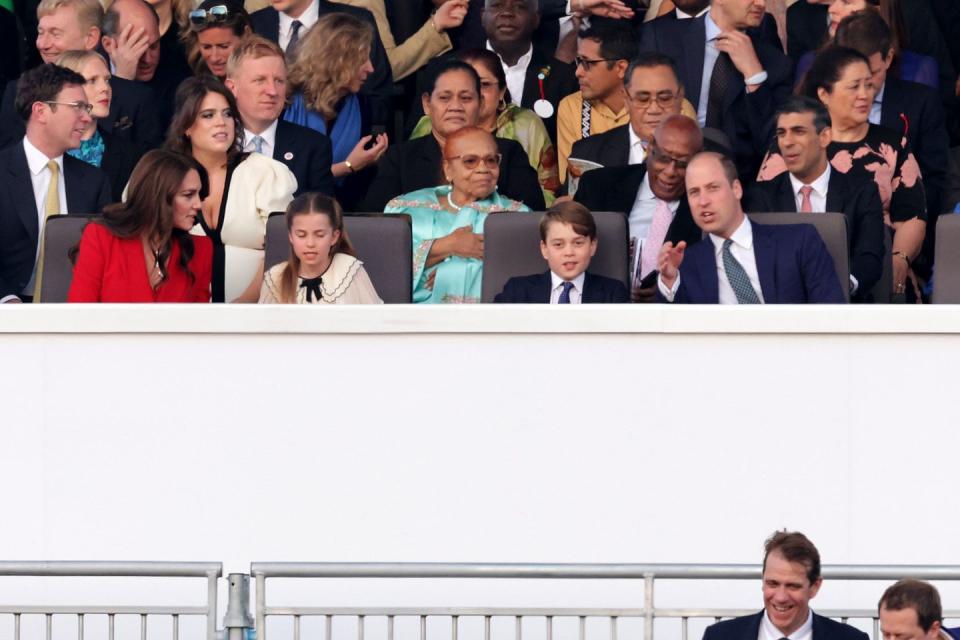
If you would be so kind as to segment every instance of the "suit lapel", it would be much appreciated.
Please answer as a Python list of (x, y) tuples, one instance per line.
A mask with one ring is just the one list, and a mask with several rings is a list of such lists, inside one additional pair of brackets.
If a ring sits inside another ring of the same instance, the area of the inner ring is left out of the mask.
[(267, 26), (267, 31), (264, 36), (277, 43), (279, 39), (279, 12), (273, 8), (270, 14), (269, 24)]
[(905, 106), (900, 101), (903, 92), (897, 90), (896, 79), (888, 77), (885, 83), (885, 87), (883, 100), (881, 104), (881, 125), (898, 133), (902, 137), (904, 127), (903, 122), (900, 117), (901, 113), (905, 113)]
[(614, 160), (615, 164), (610, 166), (618, 164), (626, 165), (629, 161), (630, 148), (629, 127), (632, 125), (628, 124), (616, 129), (609, 146), (609, 151), (610, 155)]
[[(548, 64), (540, 51), (534, 46), (532, 53), (531, 59), (526, 71), (523, 90), (523, 94), (520, 98), (520, 104), (532, 106), (535, 101), (540, 98), (539, 84), (537, 76), (540, 69)], [(517, 96), (512, 96), (513, 100), (517, 100)]]
[(832, 169), (828, 183), (828, 187), (826, 201), (826, 212), (844, 212), (845, 193), (844, 186), (840, 173)]
[(693, 251), (691, 256), (695, 258), (694, 263), (695, 270), (703, 286), (705, 295), (704, 303), (711, 303), (715, 304), (719, 302), (718, 272), (716, 263), (715, 246), (710, 238), (706, 238), (697, 245), (703, 245), (703, 248), (698, 251)]
[(273, 159), (275, 160), (282, 161), (283, 155), (292, 145), (295, 139), (294, 137), (287, 135), (288, 130), (285, 126), (284, 120), (280, 120), (278, 123), (275, 135), (273, 154)]
[(705, 24), (705, 17), (701, 16), (694, 21), (687, 30), (683, 38), (684, 62), (684, 86), (687, 91), (688, 100), (694, 105), (699, 104), (699, 95), (704, 70), (703, 61), (706, 41)]
[(549, 270), (539, 276), (535, 289), (534, 303), (548, 304), (550, 303), (552, 284), (551, 272)]
[(8, 188), (16, 211), (34, 243), (38, 241), (39, 233), (39, 224), (37, 207), (32, 190), (32, 183), (25, 153), (21, 142), (12, 146), (8, 152), (12, 158), (8, 168), (10, 182)]
[(621, 199), (617, 202), (616, 211), (623, 211), (629, 216), (635, 202), (646, 172), (646, 168), (644, 164), (630, 166), (627, 170), (623, 177), (623, 181), (622, 185), (609, 185), (615, 198)]
[(594, 276), (589, 273), (585, 273), (584, 285), (581, 294), (581, 303), (594, 303), (601, 302), (598, 300), (599, 294), (599, 287)]
[(789, 212), (797, 212), (798, 208), (793, 191), (793, 187), (789, 176), (789, 172), (785, 171), (778, 178), (775, 201), (778, 211)]
[(97, 211), (86, 211), (84, 206), (89, 200), (84, 198), (86, 185), (77, 173), (80, 168), (76, 163), (81, 162), (65, 154), (63, 158), (64, 172), (64, 183), (67, 205), (67, 213), (80, 214), (90, 214), (97, 213)]
[(769, 236), (765, 227), (756, 223), (752, 224), (755, 257), (764, 303), (774, 303), (777, 299), (776, 295), (775, 276), (776, 264), (775, 260), (776, 250), (775, 241)]

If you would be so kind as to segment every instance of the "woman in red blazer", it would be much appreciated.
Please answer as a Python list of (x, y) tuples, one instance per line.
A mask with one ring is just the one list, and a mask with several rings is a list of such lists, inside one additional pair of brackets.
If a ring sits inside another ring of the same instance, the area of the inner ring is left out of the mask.
[(167, 150), (153, 150), (142, 158), (131, 175), (127, 201), (107, 207), (102, 218), (87, 225), (81, 239), (67, 302), (209, 302), (213, 249), (209, 237), (189, 235), (201, 208), (201, 199), (206, 196), (205, 172), (193, 158)]

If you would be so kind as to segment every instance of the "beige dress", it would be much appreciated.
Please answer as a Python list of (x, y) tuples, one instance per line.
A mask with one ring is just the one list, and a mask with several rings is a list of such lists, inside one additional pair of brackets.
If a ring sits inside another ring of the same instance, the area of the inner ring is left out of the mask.
[[(321, 289), (321, 298), (307, 303), (307, 290), (303, 287), (298, 287), (296, 304), (379, 304), (383, 303), (377, 294), (361, 261), (354, 257), (343, 253), (338, 253), (334, 257), (329, 267), (322, 277)], [(280, 296), (280, 280), (287, 263), (283, 262), (273, 267), (265, 273), (260, 295), (259, 303), (268, 304), (278, 304)], [(297, 283), (303, 282), (301, 277)]]

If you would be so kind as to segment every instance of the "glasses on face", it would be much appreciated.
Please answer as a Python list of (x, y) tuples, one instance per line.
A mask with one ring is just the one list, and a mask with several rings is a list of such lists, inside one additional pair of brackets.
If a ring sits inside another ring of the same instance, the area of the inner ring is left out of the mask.
[(52, 105), (57, 105), (68, 106), (74, 109), (79, 114), (84, 113), (88, 115), (92, 112), (93, 105), (89, 103), (81, 101), (72, 102), (44, 101), (45, 104)]
[(654, 101), (662, 109), (667, 109), (673, 106), (678, 99), (678, 95), (668, 91), (659, 92), (655, 95), (645, 92), (639, 93), (635, 95), (628, 95), (628, 98), (634, 107), (640, 109), (648, 109)]
[(664, 152), (652, 144), (649, 152), (652, 159), (659, 164), (665, 165), (674, 164), (676, 170), (684, 170), (688, 167), (689, 160), (681, 160), (670, 155)]
[(202, 9), (197, 9), (190, 12), (189, 17), (190, 23), (193, 28), (203, 27), (212, 24), (224, 23), (230, 18), (231, 14), (229, 7), (225, 5), (215, 5), (206, 10)]
[(461, 155), (448, 157), (447, 160), (451, 161), (459, 159), (463, 166), (468, 170), (475, 170), (482, 161), (488, 169), (493, 169), (500, 166), (502, 155), (498, 153), (484, 156), (472, 155)]
[(578, 56), (574, 58), (576, 66), (581, 67), (586, 71), (590, 71), (592, 67), (598, 63), (603, 62), (610, 62), (618, 60), (616, 59), (589, 59)]

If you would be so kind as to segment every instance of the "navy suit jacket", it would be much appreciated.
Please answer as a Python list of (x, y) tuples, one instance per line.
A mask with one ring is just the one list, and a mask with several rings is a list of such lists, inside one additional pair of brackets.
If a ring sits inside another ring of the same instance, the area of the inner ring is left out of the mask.
[[(793, 64), (783, 51), (774, 47), (763, 33), (756, 29), (747, 30), (760, 63), (769, 76), (754, 92), (748, 93), (741, 74), (736, 73), (729, 83), (723, 101), (723, 111), (719, 127), (731, 142), (734, 159), (741, 177), (755, 176), (773, 135), (774, 126), (773, 117), (776, 106), (785, 101), (792, 91), (793, 81)], [(645, 24), (639, 45), (642, 51), (658, 51), (671, 57), (677, 62), (686, 97), (695, 107), (699, 104), (706, 42), (705, 15), (695, 19), (664, 21), (654, 28), (655, 21)]]
[[(845, 303), (845, 299), (830, 254), (815, 228), (810, 225), (766, 225), (752, 223), (754, 253), (764, 302), (768, 304)], [(680, 266), (680, 285), (674, 301), (679, 303), (719, 304), (718, 272), (716, 264), (714, 243), (708, 238), (686, 249), (684, 259)]]
[[(0, 150), (0, 298), (10, 295), (19, 295), (29, 281), (35, 264), (39, 232), (39, 218), (26, 157), (22, 144), (15, 144)], [(98, 214), (111, 200), (110, 186), (106, 175), (95, 167), (65, 154), (63, 160), (63, 176), (68, 212), (76, 214)]]
[(297, 179), (297, 190), (294, 196), (306, 192), (321, 192), (330, 196), (334, 196), (334, 180), (331, 172), (332, 160), (332, 147), (328, 137), (312, 129), (282, 120), (278, 121), (272, 158), (287, 166)]
[[(706, 629), (703, 636), (703, 640), (757, 640), (764, 611), (761, 612), (715, 623)], [(814, 613), (812, 635), (813, 640), (868, 640), (867, 634), (849, 625), (841, 623)]]
[[(765, 37), (771, 45), (782, 50), (783, 46), (779, 36), (777, 22), (771, 13), (765, 13), (760, 26), (756, 28), (756, 31)], [(693, 19), (686, 19), (682, 20), (677, 17), (675, 9), (656, 18), (649, 23), (655, 25), (652, 31), (658, 31), (664, 27), (660, 26), (667, 22), (678, 23), (682, 25), (691, 23)], [(642, 32), (637, 35), (643, 36)]]
[[(494, 303), (534, 303), (549, 304), (552, 285), (551, 273), (548, 269), (545, 273), (510, 278), (505, 285), (503, 291), (495, 296)], [(603, 276), (592, 274), (588, 271), (585, 276), (581, 300), (582, 304), (607, 303), (626, 303), (630, 302), (629, 294), (625, 285), (620, 281)]]
[[(373, 41), (370, 54), (370, 59), (374, 70), (367, 78), (360, 92), (370, 97), (371, 119), (373, 125), (386, 127), (391, 125), (392, 111), (393, 82), (392, 71), (372, 15), (368, 10), (343, 4), (335, 3), (325, 0), (319, 0), (319, 17), (334, 12), (343, 12), (354, 16), (368, 23), (373, 31)], [(251, 13), (251, 22), (254, 32), (275, 42), (279, 41), (279, 12), (270, 6)]]
[[(882, 261), (885, 254), (882, 205), (876, 183), (872, 181), (861, 181), (835, 170), (831, 170), (827, 192), (826, 211), (843, 213), (846, 218), (851, 273), (858, 281), (858, 294), (868, 294), (882, 275)], [(772, 180), (751, 184), (744, 202), (745, 210), (753, 212), (789, 212), (798, 210), (788, 172), (784, 172)]]
[(545, 99), (554, 107), (554, 113), (548, 118), (542, 119), (552, 140), (556, 145), (556, 111), (561, 100), (568, 95), (574, 93), (579, 90), (579, 84), (575, 76), (575, 67), (571, 64), (564, 63), (534, 45), (532, 51), (531, 60), (526, 72), (522, 96), (512, 96), (513, 100), (525, 108), (532, 109), (535, 102), (541, 98), (539, 75), (541, 69), (548, 68), (549, 72), (543, 80), (543, 92)]

